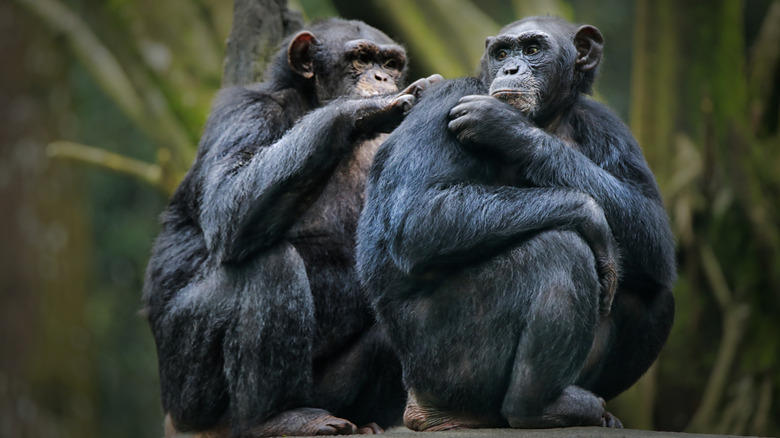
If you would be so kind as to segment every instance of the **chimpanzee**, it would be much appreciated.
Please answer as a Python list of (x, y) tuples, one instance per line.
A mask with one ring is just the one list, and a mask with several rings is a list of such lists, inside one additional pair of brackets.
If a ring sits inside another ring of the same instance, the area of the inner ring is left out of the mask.
[(487, 38), (481, 77), (449, 81), (430, 89), (378, 151), (368, 179), (366, 203), (358, 227), (357, 269), (381, 322), (402, 362), (404, 381), (410, 394), (403, 421), (414, 430), (440, 430), (463, 427), (554, 427), (583, 425), (622, 426), (618, 419), (605, 411), (604, 402), (625, 390), (648, 369), (664, 344), (673, 321), (674, 303), (671, 291), (676, 275), (673, 239), (657, 185), (631, 132), (607, 107), (588, 98), (602, 53), (603, 37), (594, 26), (576, 26), (556, 17), (531, 17), (506, 26), (497, 37)]
[(265, 83), (223, 90), (218, 96), (203, 133), (195, 162), (176, 191), (162, 217), (162, 229), (154, 247), (145, 280), (144, 304), (157, 346), (163, 407), (175, 431), (202, 431), (212, 436), (242, 437), (355, 433), (357, 425), (369, 424), (361, 432), (381, 432), (381, 428), (400, 420), (406, 397), (401, 381), (400, 366), (376, 324), (354, 271), (354, 234), (362, 204), (366, 174), (381, 139), (378, 134), (392, 130), (430, 81), (422, 79), (396, 95), (405, 72), (405, 50), (380, 31), (360, 22), (333, 19), (316, 24), (288, 39), (275, 58)]

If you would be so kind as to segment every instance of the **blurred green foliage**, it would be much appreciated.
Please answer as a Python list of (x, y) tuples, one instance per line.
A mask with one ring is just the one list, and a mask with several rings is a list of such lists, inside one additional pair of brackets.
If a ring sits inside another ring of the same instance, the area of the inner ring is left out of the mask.
[[(0, 217), (0, 287), (4, 301), (0, 317), (0, 437), (162, 436), (162, 426), (154, 344), (145, 322), (138, 314), (144, 269), (166, 198), (188, 166), (221, 76), (225, 40), (230, 30), (232, 4), (216, 0), (18, 0), (0, 3), (0, 48), (9, 59), (0, 71), (0, 190), (6, 214)], [(659, 179), (679, 242), (678, 317), (670, 340), (657, 365), (639, 384), (609, 405), (629, 427), (768, 435), (780, 435), (780, 321), (780, 245), (778, 241), (780, 190), (780, 135), (778, 131), (780, 100), (780, 3), (776, 0), (670, 2), (607, 0), (430, 0), (419, 2), (397, 0), (333, 1), (289, 0), (308, 20), (338, 15), (368, 22), (404, 44), (410, 53), (410, 80), (437, 72), (449, 78), (476, 73), (485, 38), (521, 16), (551, 13), (598, 26), (608, 42), (596, 94), (631, 125)], [(156, 177), (132, 179), (88, 152), (103, 150), (139, 160)], [(84, 146), (76, 151), (45, 146), (61, 139)]]

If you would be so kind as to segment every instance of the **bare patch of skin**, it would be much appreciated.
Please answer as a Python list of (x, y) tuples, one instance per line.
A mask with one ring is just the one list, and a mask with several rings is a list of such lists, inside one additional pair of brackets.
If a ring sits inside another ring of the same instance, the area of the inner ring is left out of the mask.
[(406, 427), (415, 431), (425, 431), (429, 432), (459, 429), (491, 428), (502, 427), (507, 427), (507, 423), (503, 419), (487, 417), (482, 417), (472, 414), (450, 410), (444, 410), (422, 405), (413, 393), (409, 392), (407, 404), (403, 419)]

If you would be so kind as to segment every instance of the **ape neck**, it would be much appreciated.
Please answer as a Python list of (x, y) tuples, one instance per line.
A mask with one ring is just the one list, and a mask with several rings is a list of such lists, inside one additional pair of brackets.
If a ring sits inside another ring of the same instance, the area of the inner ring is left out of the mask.
[(572, 142), (574, 131), (572, 125), (571, 111), (565, 111), (556, 115), (546, 123), (539, 125), (544, 131), (569, 143)]

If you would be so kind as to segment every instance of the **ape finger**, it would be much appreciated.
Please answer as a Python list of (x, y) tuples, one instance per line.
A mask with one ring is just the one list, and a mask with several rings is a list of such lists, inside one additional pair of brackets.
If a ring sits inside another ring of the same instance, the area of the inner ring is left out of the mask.
[(356, 434), (358, 431), (357, 427), (352, 423), (346, 420), (334, 417), (330, 422), (328, 422), (327, 426), (332, 429), (335, 433), (328, 431), (322, 430), (318, 431), (318, 434), (325, 435), (330, 435), (334, 434), (339, 435), (349, 435)]
[(389, 133), (398, 126), (414, 105), (416, 98), (410, 94), (395, 96), (385, 107), (378, 111), (373, 120), (375, 132), (384, 133)]
[(402, 94), (396, 97), (391, 101), (390, 106), (397, 110), (401, 110), (402, 114), (405, 115), (411, 110), (416, 101), (416, 96), (411, 93), (407, 94)]
[(609, 412), (605, 411), (604, 420), (604, 425), (605, 427), (622, 429), (624, 427), (621, 421), (615, 416)]
[(603, 316), (608, 316), (611, 312), (611, 308), (618, 285), (618, 276), (616, 260), (615, 258), (606, 258), (597, 260), (597, 266), (599, 277), (601, 291), (600, 292), (600, 314)]
[(468, 102), (466, 103), (460, 103), (456, 105), (450, 110), (449, 115), (450, 120), (452, 120), (463, 117), (468, 114), (476, 111), (480, 107)]
[(414, 96), (419, 99), (426, 90), (437, 83), (441, 82), (445, 79), (440, 74), (435, 74), (425, 78), (419, 79), (410, 85), (400, 93), (402, 94), (409, 94)]
[(492, 101), (494, 100), (500, 102), (500, 101), (491, 96), (485, 95), (468, 95), (461, 98), (460, 99), (458, 103), (460, 104), (472, 102), (488, 101)]

